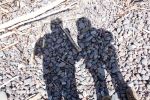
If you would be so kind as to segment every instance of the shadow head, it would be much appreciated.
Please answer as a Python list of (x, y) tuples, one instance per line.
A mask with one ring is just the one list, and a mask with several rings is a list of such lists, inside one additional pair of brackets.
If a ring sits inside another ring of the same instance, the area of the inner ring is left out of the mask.
[(88, 18), (84, 17), (80, 17), (82, 18), (79, 18), (76, 22), (77, 29), (79, 32), (90, 29), (91, 27), (91, 22)]
[(51, 30), (53, 31), (63, 28), (63, 24), (61, 19), (59, 18), (55, 18), (57, 19), (52, 20), (50, 26)]

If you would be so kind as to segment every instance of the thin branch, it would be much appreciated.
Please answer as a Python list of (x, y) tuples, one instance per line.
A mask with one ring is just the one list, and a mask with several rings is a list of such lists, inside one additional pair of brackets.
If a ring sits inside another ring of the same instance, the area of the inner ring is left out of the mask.
[(35, 18), (33, 18), (29, 20), (21, 22), (9, 28), (9, 30), (13, 30), (12, 29), (25, 24), (33, 22), (38, 20), (43, 19), (47, 17), (61, 12), (72, 9), (74, 4), (77, 4), (75, 3), (72, 4), (67, 6), (54, 11), (50, 12), (47, 13), (42, 15)]
[(19, 43), (20, 42), (17, 42), (13, 43), (1, 49), (0, 50), (1, 51), (5, 50)]
[(16, 76), (14, 77), (0, 86), (1, 89), (3, 87), (12, 81), (20, 77), (18, 76)]
[(66, 0), (57, 0), (57, 1), (50, 3), (46, 6), (41, 8), (40, 9), (35, 11), (36, 12), (30, 12), (32, 13), (25, 14), (19, 17), (9, 21), (5, 23), (0, 25), (0, 30), (5, 29), (19, 23), (20, 22), (22, 22), (28, 20), (32, 18), (34, 18), (40, 15), (53, 8), (57, 6), (61, 3), (65, 1)]
[(145, 29), (141, 29), (147, 33), (150, 33), (150, 31), (149, 31)]
[(76, 44), (72, 38), (68, 29), (64, 29), (64, 32), (67, 36), (72, 44), (76, 49), (79, 53), (81, 50), (81, 48)]
[(10, 31), (12, 32), (3, 33), (5, 34), (0, 35), (0, 39), (4, 38), (11, 35), (15, 33), (15, 31)]

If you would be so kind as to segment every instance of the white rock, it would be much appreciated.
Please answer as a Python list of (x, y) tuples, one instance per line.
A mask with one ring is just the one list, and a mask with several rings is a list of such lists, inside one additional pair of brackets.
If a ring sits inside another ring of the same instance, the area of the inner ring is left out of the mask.
[(88, 96), (86, 91), (83, 91), (83, 97), (87, 97)]
[(142, 75), (142, 80), (149, 80), (149, 76), (147, 75)]
[(7, 100), (7, 96), (5, 92), (1, 91), (0, 92), (0, 100)]
[(145, 72), (144, 68), (141, 72), (141, 74), (146, 74), (146, 70)]
[(142, 65), (143, 65), (147, 66), (147, 62), (148, 63), (146, 58), (143, 58), (141, 61)]
[(25, 68), (26, 67), (25, 64), (21, 63), (19, 64), (18, 65), (18, 69)]
[(110, 96), (114, 94), (115, 92), (115, 90), (111, 90), (110, 92), (109, 90), (109, 94)]
[(115, 93), (114, 95), (113, 93), (111, 100), (120, 100), (117, 93)]

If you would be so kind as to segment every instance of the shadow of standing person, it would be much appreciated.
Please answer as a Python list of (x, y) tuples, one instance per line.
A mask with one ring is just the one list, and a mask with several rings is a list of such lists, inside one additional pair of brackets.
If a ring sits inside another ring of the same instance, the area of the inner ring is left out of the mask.
[(56, 19), (51, 21), (51, 28), (52, 32), (44, 35), (43, 37), (38, 40), (35, 46), (34, 54), (38, 56), (42, 55), (43, 57), (43, 75), (45, 82), (48, 96), (49, 100), (77, 100), (79, 99), (76, 88), (75, 73), (75, 69), (74, 65), (76, 56), (77, 56), (77, 52), (75, 48), (74, 48), (64, 32), (63, 28), (62, 30), (63, 25), (61, 20), (58, 18)]
[(109, 95), (108, 89), (106, 85), (106, 78), (104, 69), (110, 74), (112, 82), (116, 92), (121, 100), (127, 100), (126, 97), (126, 88), (127, 86), (120, 71), (119, 72), (117, 57), (115, 48), (112, 43), (113, 39), (112, 33), (103, 29), (97, 29), (91, 26), (91, 24), (90, 20), (84, 17), (80, 18), (79, 18), (76, 22), (78, 33), (78, 43), (80, 47), (82, 50), (79, 54), (80, 58), (83, 57), (81, 58), (85, 59), (86, 68), (88, 69), (92, 76), (94, 80), (95, 88), (96, 88), (97, 100), (101, 100), (104, 97)]

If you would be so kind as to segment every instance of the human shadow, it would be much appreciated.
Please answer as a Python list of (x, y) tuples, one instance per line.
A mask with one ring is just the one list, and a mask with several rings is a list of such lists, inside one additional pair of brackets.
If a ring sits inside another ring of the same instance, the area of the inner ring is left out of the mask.
[(51, 25), (50, 25), (52, 32), (44, 35), (44, 36), (37, 41), (35, 46), (34, 53), (35, 55), (40, 56), (42, 55), (43, 57), (43, 75), (45, 82), (48, 96), (49, 100), (77, 100), (79, 99), (78, 94), (76, 88), (75, 71), (75, 67), (74, 67), (77, 56), (77, 52), (75, 48), (73, 46), (64, 32), (63, 25), (62, 21), (58, 18), (55, 18), (57, 19), (51, 21)]
[(126, 90), (127, 86), (120, 71), (118, 67), (118, 62), (117, 57), (116, 50), (112, 43), (113, 39), (113, 37), (112, 33), (106, 30), (102, 29), (97, 29), (91, 26), (91, 24), (90, 20), (84, 17), (80, 18), (76, 21), (76, 24), (78, 32), (78, 43), (80, 47), (83, 50), (77, 55), (81, 56), (78, 58), (82, 58), (85, 59), (86, 68), (88, 69), (92, 76), (94, 80), (95, 88), (96, 88), (97, 100), (101, 100), (103, 97), (104, 96), (108, 96), (109, 94), (108, 87), (107, 89), (106, 81), (105, 70), (110, 74), (111, 78), (111, 80), (120, 100), (127, 100), (126, 95)]

